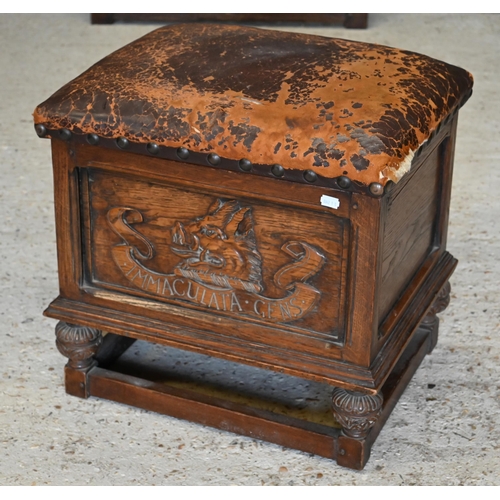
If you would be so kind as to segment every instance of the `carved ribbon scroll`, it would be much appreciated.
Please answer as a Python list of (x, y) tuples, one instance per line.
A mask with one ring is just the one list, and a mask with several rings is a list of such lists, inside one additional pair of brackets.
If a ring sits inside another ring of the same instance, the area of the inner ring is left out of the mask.
[(108, 211), (108, 222), (113, 230), (124, 242), (112, 248), (112, 254), (115, 262), (129, 282), (144, 292), (166, 299), (185, 301), (216, 311), (256, 317), (271, 322), (293, 322), (305, 316), (317, 304), (321, 293), (306, 281), (319, 272), (325, 259), (314, 247), (302, 241), (288, 241), (280, 248), (294, 260), (279, 269), (274, 275), (274, 282), (277, 288), (284, 292), (284, 296), (277, 298), (269, 297), (263, 294), (262, 269), (262, 258), (258, 250), (253, 229), (252, 207), (241, 206), (238, 201), (218, 199), (209, 209), (207, 214), (187, 222), (177, 221), (171, 231), (171, 252), (183, 258), (170, 273), (157, 272), (147, 267), (146, 263), (154, 258), (155, 251), (152, 243), (132, 226), (144, 221), (142, 214), (136, 209), (128, 207), (114, 207)]

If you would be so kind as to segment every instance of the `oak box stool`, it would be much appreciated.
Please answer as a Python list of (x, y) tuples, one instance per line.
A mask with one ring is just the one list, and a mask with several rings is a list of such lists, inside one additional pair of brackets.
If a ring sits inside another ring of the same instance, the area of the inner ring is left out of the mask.
[[(416, 53), (366, 43), (233, 26), (175, 25), (158, 29), (101, 60), (37, 107), (34, 116), (37, 135), (52, 139), (60, 294), (44, 313), (60, 321), (56, 327), (57, 347), (69, 360), (65, 369), (66, 391), (81, 398), (96, 396), (179, 417), (335, 459), (341, 465), (361, 470), (367, 461), (372, 444), (424, 356), (432, 350), (437, 340), (438, 316), (449, 302), (449, 280), (457, 261), (445, 250), (458, 108), (471, 96), (472, 77), (464, 70)], [(327, 416), (319, 418), (311, 409), (318, 398), (306, 395), (326, 389)], [(191, 352), (199, 379), (174, 371)], [(219, 388), (209, 373), (216, 361), (216, 378), (231, 374), (236, 386)], [(160, 376), (157, 361), (163, 348), (165, 375)], [(281, 385), (290, 387), (291, 400), (280, 394)], [(258, 404), (257, 386), (269, 392)], [(305, 397), (293, 392), (306, 387)]]

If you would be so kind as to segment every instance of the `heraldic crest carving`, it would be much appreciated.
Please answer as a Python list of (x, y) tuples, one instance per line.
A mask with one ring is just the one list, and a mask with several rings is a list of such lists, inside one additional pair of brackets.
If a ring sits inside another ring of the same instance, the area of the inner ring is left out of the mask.
[(262, 258), (257, 246), (251, 207), (241, 205), (239, 201), (217, 199), (210, 207), (205, 215), (184, 222), (176, 221), (174, 226), (169, 228), (171, 252), (182, 259), (168, 275), (146, 268), (146, 262), (154, 258), (155, 250), (152, 243), (133, 226), (144, 221), (144, 217), (137, 209), (128, 207), (114, 207), (109, 210), (107, 216), (110, 227), (122, 238), (123, 243), (112, 247), (112, 254), (115, 262), (129, 282), (143, 291), (165, 299), (185, 301), (216, 311), (256, 317), (272, 322), (290, 322), (302, 318), (313, 308), (320, 298), (320, 292), (306, 281), (319, 272), (325, 261), (324, 256), (314, 247), (302, 241), (286, 241), (280, 249), (291, 257), (291, 261), (276, 271), (273, 278), (274, 285), (284, 293), (280, 298), (268, 297), (263, 293)]

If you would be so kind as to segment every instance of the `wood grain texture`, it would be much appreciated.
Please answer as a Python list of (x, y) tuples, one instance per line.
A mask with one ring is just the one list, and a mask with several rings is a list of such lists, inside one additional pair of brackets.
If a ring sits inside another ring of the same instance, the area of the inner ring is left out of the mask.
[(413, 296), (421, 287), (421, 282), (435, 266), (445, 251), (453, 166), (453, 156), (458, 116), (454, 116), (440, 131), (415, 162), (415, 166), (405, 180), (393, 188), (384, 199), (381, 216), (383, 230), (382, 241), (383, 249), (378, 271), (380, 275), (377, 294), (379, 298), (378, 310), (379, 338), (384, 337), (398, 320), (398, 315), (404, 312)]
[(435, 246), (435, 235), (437, 220), (439, 216), (438, 208), (442, 185), (439, 159), (440, 151), (437, 146), (427, 160), (419, 169), (412, 174), (412, 182), (406, 181), (401, 187), (397, 187), (391, 192), (386, 201), (385, 208), (386, 212), (383, 239), (379, 309), (379, 318), (384, 318), (404, 288)]
[(255, 438), (272, 442), (329, 458), (335, 459), (335, 437), (339, 433), (338, 429), (309, 423), (263, 410), (256, 409), (189, 391), (175, 388), (106, 370), (95, 368), (90, 375), (90, 392), (95, 396), (165, 414)]
[[(338, 320), (343, 307), (340, 303), (346, 264), (343, 254), (346, 237), (347, 221), (330, 214), (315, 214), (295, 208), (252, 201), (250, 197), (227, 200), (217, 214), (209, 215), (211, 205), (225, 199), (218, 195), (215, 186), (211, 193), (203, 193), (196, 187), (181, 190), (136, 179), (120, 178), (92, 169), (88, 175), (92, 232), (87, 246), (91, 249), (91, 285), (112, 289), (134, 295), (149, 295), (156, 299), (236, 317), (244, 316), (249, 321), (256, 319), (269, 322), (290, 323), (296, 328), (331, 335), (332, 339), (338, 338), (344, 324)], [(237, 203), (238, 211), (248, 214), (248, 230), (252, 235), (252, 241), (244, 241), (243, 233), (235, 237), (236, 226), (230, 231), (222, 218), (234, 216), (227, 208), (221, 215), (221, 210)], [(123, 227), (121, 237), (109, 220), (110, 212), (117, 207), (125, 207), (143, 219), (137, 224), (120, 223)], [(197, 250), (181, 245), (180, 239), (191, 239)], [(141, 258), (148, 243), (154, 254), (148, 259)], [(295, 266), (287, 271), (291, 282), (285, 283), (286, 266)], [(255, 277), (249, 277), (252, 258)], [(130, 247), (124, 244), (130, 239)], [(132, 249), (134, 258), (127, 249)]]

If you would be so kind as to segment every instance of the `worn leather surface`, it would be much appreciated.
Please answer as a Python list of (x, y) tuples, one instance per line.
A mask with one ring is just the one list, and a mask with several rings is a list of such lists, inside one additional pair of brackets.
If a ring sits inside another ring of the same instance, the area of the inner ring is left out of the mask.
[(175, 147), (183, 146), (195, 152), (214, 152), (223, 157), (236, 160), (244, 158), (259, 164), (280, 164), (287, 169), (311, 169), (320, 175), (331, 178), (343, 175), (362, 183), (397, 181), (409, 168), (413, 154), (449, 112), (461, 104), (472, 88), (472, 76), (464, 70), (419, 54), (373, 44), (245, 27), (189, 24), (168, 26), (154, 31), (108, 56), (62, 88), (34, 110), (35, 124), (43, 124), (49, 129), (67, 128), (75, 133), (94, 133), (107, 138), (125, 137), (131, 141), (143, 143), (153, 141), (161, 145)]

